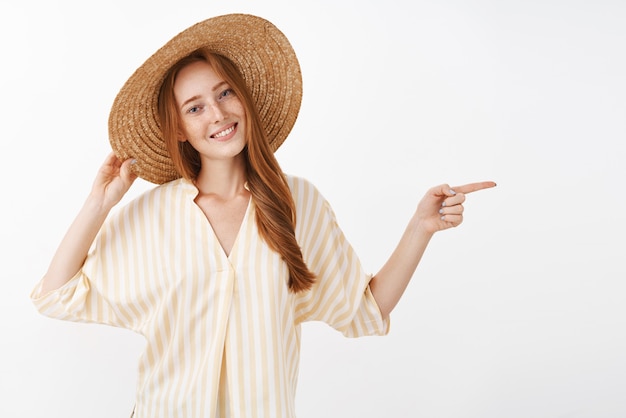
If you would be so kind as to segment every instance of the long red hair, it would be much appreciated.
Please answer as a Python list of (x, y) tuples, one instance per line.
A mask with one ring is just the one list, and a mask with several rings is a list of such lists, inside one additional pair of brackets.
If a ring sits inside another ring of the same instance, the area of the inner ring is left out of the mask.
[(281, 255), (289, 270), (289, 289), (295, 292), (309, 290), (316, 278), (304, 262), (299, 244), (296, 240), (294, 231), (296, 222), (295, 205), (285, 177), (274, 155), (263, 127), (257, 110), (243, 78), (235, 66), (229, 59), (206, 50), (200, 49), (176, 63), (168, 72), (161, 87), (158, 104), (161, 127), (169, 153), (179, 174), (185, 178), (193, 180), (198, 176), (201, 168), (201, 162), (199, 154), (188, 141), (183, 142), (178, 140), (182, 132), (182, 124), (174, 95), (174, 86), (178, 72), (187, 65), (199, 61), (207, 62), (219, 76), (227, 82), (240, 100), (245, 110), (246, 146), (243, 151), (246, 163), (247, 180), (252, 198), (256, 206), (256, 219), (260, 235), (272, 249)]

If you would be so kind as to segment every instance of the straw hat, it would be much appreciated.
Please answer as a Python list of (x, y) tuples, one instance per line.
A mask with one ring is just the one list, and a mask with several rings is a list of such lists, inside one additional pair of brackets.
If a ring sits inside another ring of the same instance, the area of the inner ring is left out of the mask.
[(237, 67), (241, 73), (256, 105), (271, 146), (275, 150), (283, 143), (294, 125), (300, 108), (302, 93), (302, 80), (299, 63), (293, 49), (285, 35), (270, 22), (262, 18), (245, 14), (229, 14), (208, 19), (187, 28), (169, 41), (141, 65), (127, 81), (115, 98), (109, 117), (109, 135), (112, 148), (120, 159), (134, 158), (138, 161), (134, 166), (135, 174), (152, 183), (161, 184), (181, 177), (175, 169), (166, 147), (160, 127), (157, 104), (159, 89), (169, 68), (178, 61), (201, 47), (208, 47), (211, 51), (229, 58)]

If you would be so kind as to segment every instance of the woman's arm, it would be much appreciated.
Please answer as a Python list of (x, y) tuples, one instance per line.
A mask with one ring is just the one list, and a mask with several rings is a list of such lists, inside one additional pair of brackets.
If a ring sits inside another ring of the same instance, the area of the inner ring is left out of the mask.
[(92, 189), (84, 204), (63, 238), (55, 254), (43, 279), (41, 290), (42, 295), (63, 286), (77, 273), (82, 266), (92, 243), (113, 206), (118, 203), (137, 177), (130, 170), (131, 159), (121, 162), (112, 152), (100, 168), (93, 184)]
[(490, 181), (470, 184), (451, 188), (447, 185), (436, 186), (428, 191), (419, 204), (396, 248), (382, 268), (370, 281), (370, 287), (373, 295), (381, 311), (383, 318), (387, 317), (394, 308), (403, 294), (421, 259), (431, 238), (435, 232), (457, 226), (463, 221), (463, 203), (465, 199), (465, 194), (484, 189), (494, 187), (495, 183)]

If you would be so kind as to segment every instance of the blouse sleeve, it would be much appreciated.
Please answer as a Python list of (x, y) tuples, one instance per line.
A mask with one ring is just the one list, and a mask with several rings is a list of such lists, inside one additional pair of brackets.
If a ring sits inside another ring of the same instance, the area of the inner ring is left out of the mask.
[(143, 228), (142, 217), (137, 208), (137, 202), (133, 202), (109, 217), (99, 232), (80, 271), (69, 281), (58, 289), (42, 294), (42, 280), (37, 284), (30, 294), (31, 300), (40, 313), (51, 318), (79, 322), (91, 322), (126, 328), (137, 331), (145, 318), (145, 309), (147, 302), (143, 293), (139, 291), (139, 285), (134, 274), (136, 262), (146, 256), (143, 247), (144, 242), (137, 230)]
[(372, 275), (365, 272), (354, 250), (345, 237), (336, 220), (335, 214), (327, 201), (312, 184), (302, 179), (290, 178), (297, 209), (297, 221), (296, 234), (302, 249), (304, 259), (308, 267), (316, 276), (316, 281), (310, 291), (297, 293), (296, 316), (297, 322), (312, 321), (323, 321), (349, 338), (372, 335), (386, 335), (389, 330), (389, 318), (383, 319), (379, 308), (371, 292), (369, 285)]

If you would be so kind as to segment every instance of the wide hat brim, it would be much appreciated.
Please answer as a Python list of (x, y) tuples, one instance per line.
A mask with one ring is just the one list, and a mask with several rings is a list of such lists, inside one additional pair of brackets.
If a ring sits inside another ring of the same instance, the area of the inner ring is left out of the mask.
[(167, 72), (176, 62), (200, 48), (205, 47), (215, 53), (229, 58), (240, 71), (255, 103), (271, 147), (275, 151), (284, 142), (295, 123), (300, 108), (302, 96), (302, 78), (299, 63), (292, 47), (285, 35), (270, 22), (260, 17), (244, 14), (231, 14), (215, 17), (199, 22), (183, 31), (169, 41), (141, 65), (126, 82), (114, 100), (109, 117), (109, 140), (114, 151), (121, 160), (136, 159), (133, 169), (138, 176), (152, 183), (161, 184), (181, 177), (173, 165), (161, 131), (158, 113), (158, 96), (161, 85)]

